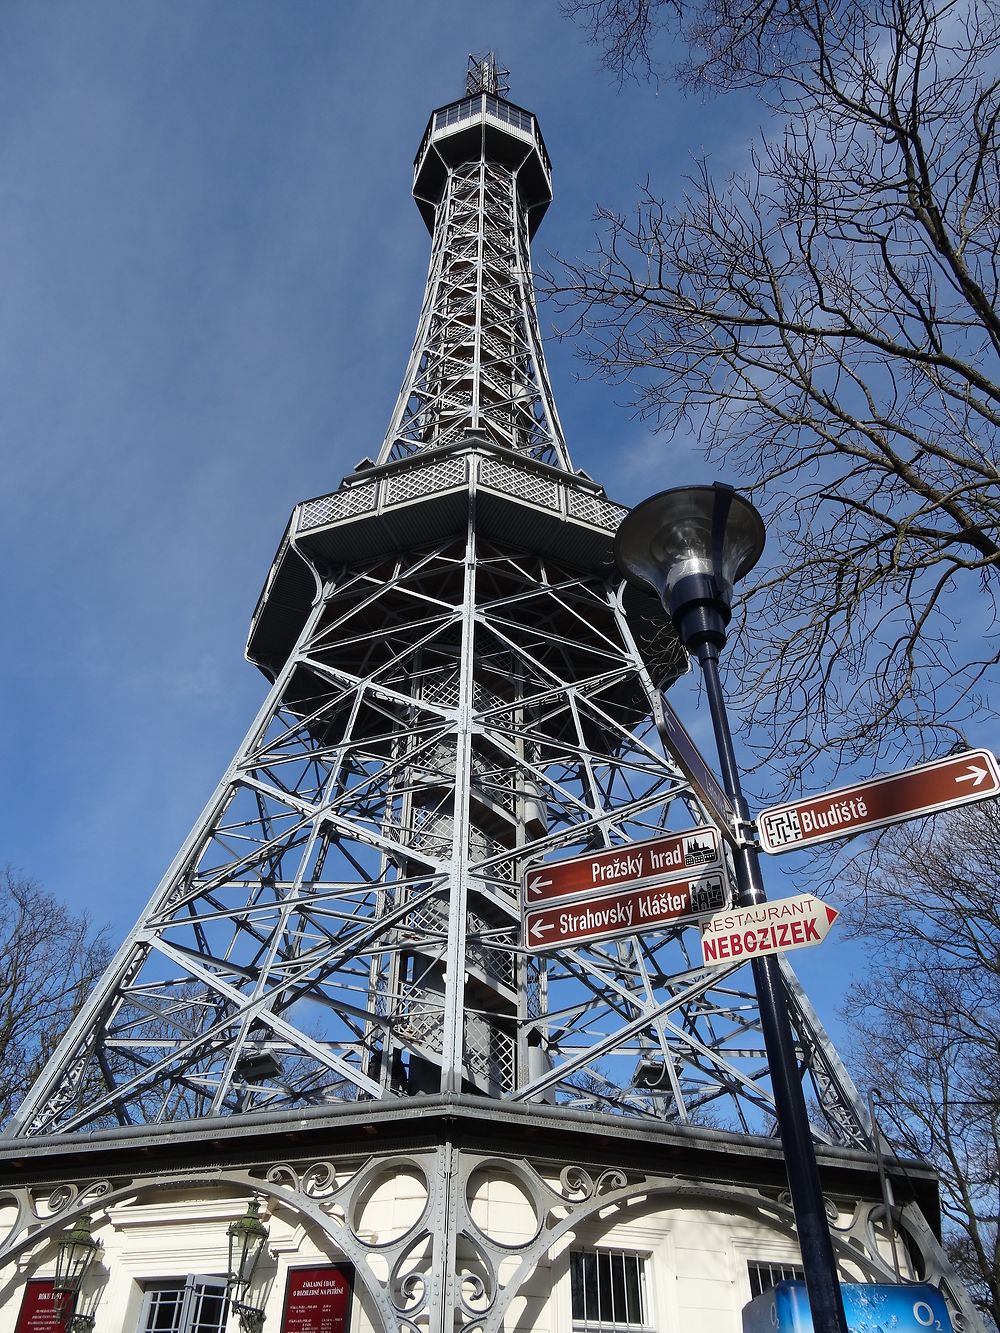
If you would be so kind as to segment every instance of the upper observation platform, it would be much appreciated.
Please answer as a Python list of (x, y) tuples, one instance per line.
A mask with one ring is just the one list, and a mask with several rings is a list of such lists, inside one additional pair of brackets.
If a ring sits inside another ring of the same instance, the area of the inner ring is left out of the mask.
[(552, 167), (534, 114), (484, 90), (433, 111), (414, 162), (413, 194), (429, 231), (433, 233), (437, 209), (442, 199), (450, 170), (480, 159), (506, 168), (515, 173), (519, 200), (527, 215), (529, 236), (533, 236), (552, 198)]

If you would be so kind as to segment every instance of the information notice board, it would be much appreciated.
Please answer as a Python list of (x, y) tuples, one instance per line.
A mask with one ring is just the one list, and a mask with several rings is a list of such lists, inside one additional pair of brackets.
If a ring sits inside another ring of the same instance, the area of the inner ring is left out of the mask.
[(293, 1269), (288, 1272), (281, 1329), (283, 1333), (348, 1333), (354, 1273), (353, 1264)]
[(31, 1280), (26, 1285), (16, 1327), (15, 1333), (64, 1333), (68, 1322), (66, 1315), (70, 1312), (60, 1313), (55, 1301), (52, 1280)]

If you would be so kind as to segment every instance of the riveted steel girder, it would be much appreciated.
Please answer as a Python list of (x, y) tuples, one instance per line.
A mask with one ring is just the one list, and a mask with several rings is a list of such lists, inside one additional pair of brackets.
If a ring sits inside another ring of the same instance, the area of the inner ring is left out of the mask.
[[(702, 818), (684, 778), (662, 755), (651, 719), (652, 682), (632, 635), (613, 579), (478, 536), (475, 494), (469, 491), (463, 531), (421, 548), (364, 561), (328, 579), (260, 714), (145, 913), (18, 1115), (12, 1132), (30, 1134), (366, 1099), (467, 1092), (678, 1121), (761, 1127), (773, 1107), (755, 1003), (742, 974), (699, 967), (688, 927), (650, 932), (534, 958), (521, 947), (518, 891), (524, 867), (538, 860), (630, 843)], [(799, 1011), (805, 1077), (824, 1070), (819, 1136), (859, 1140), (863, 1130), (808, 1010)]]
[[(335, 492), (297, 506), (255, 614), (248, 652), (274, 683), (259, 715), (148, 905), (7, 1131), (28, 1136), (338, 1104), (472, 1093), (502, 1102), (606, 1112), (653, 1121), (759, 1130), (770, 1126), (773, 1103), (753, 989), (743, 969), (703, 969), (691, 926), (660, 927), (535, 956), (521, 945), (519, 882), (528, 865), (685, 829), (705, 818), (683, 775), (662, 753), (653, 718), (658, 688), (686, 665), (655, 604), (622, 592), (611, 565), (611, 540), (624, 511), (571, 466), (542, 356), (530, 276), (528, 240), (551, 195), (549, 162), (533, 116), (481, 90), (433, 114), (416, 160), (414, 192), (434, 232), (429, 277), (412, 355), (378, 462), (365, 461)], [(857, 1144), (868, 1140), (853, 1088), (806, 1000), (790, 979), (803, 1076), (815, 1091), (817, 1138)]]

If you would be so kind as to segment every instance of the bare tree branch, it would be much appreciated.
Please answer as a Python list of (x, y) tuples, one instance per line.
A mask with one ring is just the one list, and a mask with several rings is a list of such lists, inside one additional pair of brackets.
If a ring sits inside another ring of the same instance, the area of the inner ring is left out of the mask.
[(4, 1123), (15, 1110), (110, 959), (106, 929), (94, 932), (88, 915), (75, 913), (31, 880), (7, 868), (0, 871), (0, 897), (4, 927), (0, 950), (0, 1123)]
[(851, 988), (844, 1017), (854, 1028), (869, 1080), (880, 1090), (889, 1121), (883, 1130), (912, 1152), (931, 1158), (940, 1174), (947, 1243), (952, 1258), (981, 1309), (1000, 1324), (1000, 1090), (1000, 805), (989, 801), (922, 823), (897, 826), (857, 849), (840, 869), (836, 880), (845, 922), (856, 936), (872, 945), (869, 975)]
[(682, 423), (699, 434), (708, 456), (762, 508), (771, 534), (770, 564), (743, 609), (753, 628), (730, 651), (730, 666), (750, 743), (796, 787), (814, 765), (873, 765), (949, 747), (991, 706), (988, 691), (998, 660), (997, 592), (1000, 557), (1000, 206), (1000, 58), (1000, 25), (994, 0), (786, 0), (765, 10), (736, 0), (630, 6), (637, 29), (625, 40), (626, 0), (589, 8), (592, 36), (617, 44), (615, 60), (652, 61), (653, 30), (670, 20), (694, 42), (686, 75), (718, 86), (754, 86), (775, 109), (774, 130), (755, 148), (750, 171), (720, 184), (702, 162), (674, 205), (647, 188), (632, 217), (601, 209), (598, 249), (585, 260), (565, 261), (546, 279), (595, 373), (627, 386), (638, 412), (667, 435)]

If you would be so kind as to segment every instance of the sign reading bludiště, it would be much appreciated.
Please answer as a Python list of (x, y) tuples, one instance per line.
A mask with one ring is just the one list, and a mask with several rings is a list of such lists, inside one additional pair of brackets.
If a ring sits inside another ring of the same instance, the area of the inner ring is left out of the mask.
[(771, 853), (781, 853), (991, 797), (1000, 793), (1000, 767), (991, 751), (982, 749), (966, 751), (897, 773), (766, 809), (758, 816), (757, 824), (762, 850)]

